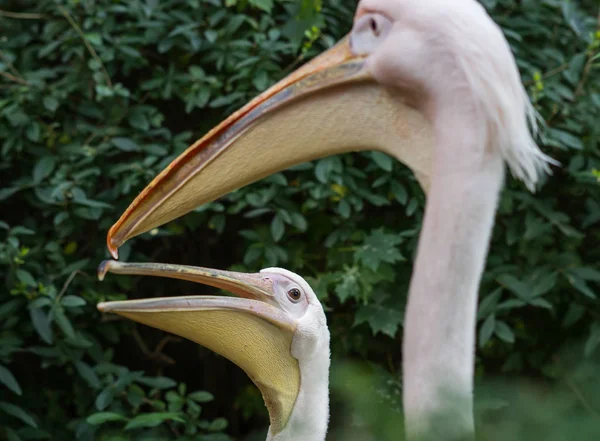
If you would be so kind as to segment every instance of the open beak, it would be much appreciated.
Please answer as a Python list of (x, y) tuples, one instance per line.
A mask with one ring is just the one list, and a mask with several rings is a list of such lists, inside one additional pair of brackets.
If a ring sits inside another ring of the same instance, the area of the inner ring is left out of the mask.
[(365, 58), (353, 56), (347, 36), (335, 46), (303, 66), (251, 101), (193, 144), (164, 170), (143, 190), (109, 231), (107, 244), (112, 256), (118, 259), (118, 248), (127, 240), (181, 216), (203, 204), (214, 200), (229, 192), (296, 164), (344, 152), (364, 150), (379, 150), (392, 155), (412, 169), (423, 188), (427, 191), (431, 170), (433, 139), (431, 126), (420, 113), (405, 105), (401, 92), (380, 86), (371, 75)]
[(145, 275), (175, 278), (213, 286), (237, 294), (239, 298), (220, 296), (190, 296), (107, 302), (97, 305), (100, 311), (113, 313), (191, 340), (225, 357), (243, 369), (260, 390), (269, 411), (273, 434), (280, 432), (286, 425), (297, 397), (300, 385), (300, 373), (297, 360), (291, 355), (291, 343), (297, 323), (275, 302), (272, 283), (265, 275), (241, 273), (188, 266), (162, 264), (124, 263), (113, 261), (105, 261), (99, 266), (98, 275), (101, 281), (107, 272), (119, 274)]

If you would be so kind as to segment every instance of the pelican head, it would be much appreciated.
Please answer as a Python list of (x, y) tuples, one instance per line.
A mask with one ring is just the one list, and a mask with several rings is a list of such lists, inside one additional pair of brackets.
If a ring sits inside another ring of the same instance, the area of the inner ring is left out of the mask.
[(150, 263), (124, 263), (106, 260), (99, 267), (98, 274), (101, 281), (107, 273), (159, 276), (186, 280), (220, 288), (239, 296), (190, 296), (107, 302), (98, 304), (99, 311), (114, 313), (135, 321), (175, 334), (197, 343), (225, 357), (243, 369), (260, 390), (270, 415), (269, 440), (286, 440), (293, 435), (294, 439), (321, 440), (325, 438), (328, 416), (328, 378), (330, 358), (329, 343), (330, 337), (323, 309), (312, 289), (303, 278), (287, 270), (279, 268), (267, 268), (256, 274), (251, 274), (187, 266)]

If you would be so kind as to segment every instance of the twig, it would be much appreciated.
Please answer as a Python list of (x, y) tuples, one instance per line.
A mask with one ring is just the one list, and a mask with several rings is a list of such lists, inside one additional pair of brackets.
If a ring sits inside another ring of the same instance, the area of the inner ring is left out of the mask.
[[(583, 71), (581, 78), (577, 85), (575, 92), (575, 97), (580, 96), (583, 92), (584, 86), (592, 67), (595, 55), (591, 50), (587, 57), (587, 59)], [(600, 31), (600, 10), (598, 15), (596, 31)]]
[(585, 409), (591, 414), (596, 417), (600, 419), (600, 414), (590, 405), (579, 389), (571, 379), (567, 375), (565, 378), (565, 382), (576, 396)]
[(9, 68), (13, 73), (16, 76), (22, 79), (25, 81), (23, 77), (20, 73), (14, 66), (7, 57), (6, 58), (1, 50), (0, 53), (0, 59), (1, 59), (7, 64)]
[(110, 77), (104, 65), (91, 44), (87, 40), (84, 33), (76, 22), (73, 18), (65, 8), (59, 5), (58, 8), (63, 15), (76, 32), (80, 37), (86, 47), (93, 58), (98, 62), (102, 69), (104, 74), (107, 85), (111, 88), (113, 87)]
[(132, 334), (140, 349), (144, 355), (151, 359), (157, 359), (162, 361), (167, 364), (175, 364), (175, 361), (170, 357), (166, 355), (161, 352), (165, 345), (170, 341), (179, 341), (179, 338), (168, 335), (162, 338), (153, 351), (149, 350), (146, 344), (136, 328), (133, 328)]
[(47, 17), (43, 14), (33, 13), (18, 13), (9, 11), (1, 10), (0, 11), (0, 16), (9, 17), (7, 18), (24, 19), (41, 19)]
[(167, 335), (158, 343), (153, 352), (153, 354), (160, 354), (168, 342), (172, 341), (174, 342), (178, 342), (182, 340), (180, 338), (169, 335)]
[(584, 87), (593, 63), (593, 56), (589, 55), (587, 58), (580, 81), (578, 83), (575, 90), (575, 96), (577, 97), (581, 95), (583, 91)]
[(2, 76), (14, 82), (24, 85), (28, 86), (30, 84), (25, 80), (23, 79), (13, 75), (6, 72), (0, 72), (0, 76)]
[[(560, 73), (565, 70), (569, 67), (568, 63), (559, 66), (553, 69), (542, 75), (541, 79), (546, 79)], [(531, 85), (535, 83), (535, 80), (530, 80), (526, 82), (524, 82), (525, 87)]]
[(80, 273), (85, 275), (86, 274), (79, 270), (74, 270), (69, 276), (63, 285), (63, 286), (57, 298), (57, 302), (58, 302), (66, 291), (68, 287), (76, 275)]
[(137, 329), (134, 327), (132, 331), (132, 334), (138, 345), (140, 349), (144, 355), (148, 355), (150, 352), (146, 344), (139, 333)]

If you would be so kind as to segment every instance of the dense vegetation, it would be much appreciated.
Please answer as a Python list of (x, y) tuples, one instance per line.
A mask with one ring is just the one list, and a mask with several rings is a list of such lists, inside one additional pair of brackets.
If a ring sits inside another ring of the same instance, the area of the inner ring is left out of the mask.
[[(94, 306), (101, 300), (205, 292), (200, 287), (180, 282), (109, 276), (103, 284), (95, 279), (95, 266), (108, 256), (104, 242), (107, 230), (143, 186), (190, 143), (239, 106), (349, 31), (355, 2), (337, 0), (6, 0), (0, 2), (0, 266), (0, 439), (9, 440), (217, 440), (261, 438), (268, 423), (260, 395), (241, 371), (229, 362), (194, 345), (148, 328), (99, 314)], [(533, 196), (518, 182), (509, 180), (503, 193), (480, 297), (477, 358), (478, 413), (482, 439), (595, 439), (600, 430), (600, 267), (600, 18), (595, 0), (483, 0), (484, 4), (503, 29), (517, 56), (523, 79), (546, 125), (539, 144), (562, 163)], [(403, 311), (425, 197), (408, 170), (384, 154), (367, 152), (323, 159), (275, 175), (199, 209), (185, 217), (126, 244), (121, 251), (121, 260), (181, 263), (253, 271), (278, 264), (306, 276), (327, 308), (333, 347), (333, 439), (398, 439), (399, 379)], [(494, 386), (489, 381), (497, 377), (522, 379)]]

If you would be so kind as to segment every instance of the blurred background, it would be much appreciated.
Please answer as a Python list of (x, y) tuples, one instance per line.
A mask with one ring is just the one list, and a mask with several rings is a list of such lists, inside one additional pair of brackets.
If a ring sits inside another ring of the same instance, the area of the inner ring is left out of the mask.
[[(105, 233), (142, 188), (193, 141), (241, 105), (349, 32), (357, 2), (342, 0), (0, 0), (0, 440), (264, 440), (269, 420), (259, 392), (236, 365), (194, 344), (96, 310), (99, 300), (209, 293), (210, 289), (179, 281), (109, 276), (102, 284), (95, 278), (96, 265), (107, 256)], [(534, 195), (510, 178), (503, 193), (481, 289), (477, 330), (476, 396), (478, 435), (481, 440), (600, 440), (600, 16), (597, 0), (482, 0), (483, 4), (502, 28), (515, 53), (525, 86), (546, 125), (539, 141), (545, 152), (562, 162)], [(267, 178), (127, 243), (120, 251), (121, 260), (165, 262), (252, 271), (279, 265), (305, 276), (326, 308), (332, 339), (332, 397), (330, 440), (399, 440), (402, 436), (400, 367), (403, 313), (425, 198), (410, 171), (383, 153), (367, 152), (320, 159)]]

